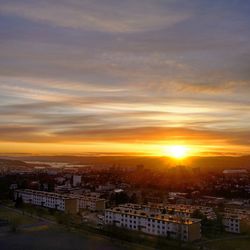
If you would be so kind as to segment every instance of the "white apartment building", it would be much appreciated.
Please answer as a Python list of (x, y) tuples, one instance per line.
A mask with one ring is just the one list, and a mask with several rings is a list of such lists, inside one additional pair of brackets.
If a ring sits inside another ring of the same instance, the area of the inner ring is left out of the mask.
[(240, 216), (229, 214), (225, 214), (223, 218), (223, 222), (224, 228), (226, 232), (235, 233), (241, 233), (241, 220)]
[(82, 176), (80, 175), (73, 175), (73, 187), (80, 186), (81, 184)]
[(15, 199), (18, 197), (22, 197), (23, 202), (27, 204), (29, 204), (46, 207), (47, 208), (51, 208), (68, 213), (76, 213), (79, 211), (79, 207), (78, 200), (77, 198), (55, 193), (40, 191), (28, 189), (23, 189), (25, 190), (16, 190), (15, 193)]
[(63, 194), (48, 192), (34, 190), (28, 189), (23, 190), (15, 190), (15, 200), (18, 196), (22, 198), (23, 202), (34, 205), (41, 206), (49, 208), (58, 209), (56, 210), (72, 213), (78, 213), (82, 209), (86, 209), (92, 211), (104, 211), (106, 204), (106, 200), (92, 196), (83, 195)]
[(159, 236), (169, 237), (174, 239), (178, 239), (184, 241), (192, 241), (200, 239), (201, 235), (201, 221), (198, 219), (184, 218), (164, 214), (152, 214), (148, 212), (124, 207), (115, 207), (117, 208), (109, 209), (105, 209), (105, 224), (109, 225), (113, 225), (131, 230), (136, 230), (148, 234)]

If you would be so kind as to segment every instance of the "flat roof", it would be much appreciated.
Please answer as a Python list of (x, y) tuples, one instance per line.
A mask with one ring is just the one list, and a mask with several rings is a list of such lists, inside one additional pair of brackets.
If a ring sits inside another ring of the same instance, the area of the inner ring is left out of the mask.
[(190, 225), (196, 223), (200, 223), (201, 220), (199, 219), (190, 218), (186, 217), (180, 217), (169, 215), (163, 214), (159, 215), (161, 214), (154, 215), (146, 212), (142, 210), (133, 210), (125, 209), (118, 207), (114, 207), (116, 208), (107, 209), (104, 211), (109, 211), (114, 213), (125, 214), (140, 217), (152, 219), (160, 221), (175, 223), (180, 224)]
[(17, 189), (19, 190), (14, 190), (17, 192), (31, 194), (41, 195), (46, 196), (59, 198), (64, 199), (77, 199), (72, 197), (71, 197), (67, 195), (60, 194), (52, 192), (48, 192), (35, 190), (29, 189)]

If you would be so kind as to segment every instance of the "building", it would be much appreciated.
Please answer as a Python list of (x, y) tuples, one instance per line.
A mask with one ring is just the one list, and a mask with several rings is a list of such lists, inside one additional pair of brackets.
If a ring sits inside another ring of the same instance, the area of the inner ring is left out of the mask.
[(192, 217), (192, 216), (195, 211), (198, 211), (205, 216), (207, 217), (205, 218), (212, 220), (216, 219), (216, 215), (212, 207), (202, 206), (195, 205), (179, 204), (169, 204), (164, 206), (165, 210), (166, 208), (167, 213), (173, 214), (177, 216)]
[(55, 186), (55, 192), (62, 193), (62, 194), (66, 193), (70, 193), (76, 190), (78, 190), (81, 188), (77, 187), (72, 187), (70, 183), (65, 183), (65, 185), (59, 185)]
[(81, 185), (81, 177), (82, 179), (81, 175), (73, 175), (73, 187), (75, 187)]
[(66, 213), (75, 214), (79, 211), (79, 202), (77, 198), (64, 195), (56, 193), (47, 192), (28, 189), (23, 189), (25, 190), (16, 190), (15, 193), (15, 199), (18, 197), (22, 197), (23, 202), (27, 204), (30, 204), (58, 210)]
[(244, 175), (248, 174), (248, 171), (245, 169), (231, 169), (227, 170), (223, 170), (223, 174), (226, 175)]
[(179, 240), (186, 241), (192, 241), (197, 240), (201, 238), (201, 220), (174, 216), (163, 214), (152, 214), (148, 212), (124, 207), (118, 207), (114, 208), (105, 210), (105, 224), (112, 225), (132, 230), (140, 231), (144, 233), (159, 236), (167, 237)]
[[(250, 220), (250, 209), (245, 208), (239, 209), (240, 208), (225, 207), (224, 212), (225, 210), (225, 213), (238, 215), (247, 219)], [(244, 205), (240, 206), (243, 207), (243, 206)]]
[(116, 186), (112, 184), (108, 183), (104, 185), (99, 185), (96, 189), (97, 192), (101, 192), (112, 191), (114, 190)]
[(104, 211), (106, 207), (106, 201), (107, 200), (103, 199), (93, 196), (88, 195), (90, 196), (80, 195), (82, 196), (77, 196), (77, 197), (79, 201), (79, 209), (86, 209), (92, 211)]
[(241, 220), (240, 216), (235, 215), (231, 214), (225, 214), (222, 221), (224, 226), (224, 228), (226, 232), (235, 233), (240, 233), (242, 232), (241, 225)]
[(56, 175), (62, 172), (62, 169), (57, 167), (52, 167), (47, 169), (47, 174), (50, 175)]
[(209, 219), (216, 219), (216, 215), (213, 209), (214, 208), (203, 206), (192, 205), (180, 204), (168, 204), (154, 203), (150, 203), (147, 205), (143, 205), (128, 203), (130, 204), (126, 204), (122, 205), (123, 207), (132, 208), (138, 210), (142, 210), (148, 212), (159, 214), (163, 214), (161, 213), (174, 215), (180, 217), (192, 217), (192, 214), (197, 210)]
[(225, 208), (225, 212), (223, 215), (223, 223), (225, 230), (225, 231), (233, 233), (242, 233), (246, 232), (247, 228), (249, 231), (250, 225), (250, 211), (246, 209), (237, 209)]

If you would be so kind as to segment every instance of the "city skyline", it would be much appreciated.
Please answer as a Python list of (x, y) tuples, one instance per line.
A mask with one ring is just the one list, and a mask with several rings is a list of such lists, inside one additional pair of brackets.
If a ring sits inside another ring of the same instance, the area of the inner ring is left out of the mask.
[(10, 1), (0, 0), (0, 30), (1, 34), (0, 59), (0, 149), (2, 154), (24, 153), (33, 154), (53, 154), (116, 153), (172, 156), (172, 147), (183, 147), (187, 156), (200, 155), (244, 155), (250, 153), (250, 70), (249, 66), (250, 36), (250, 2), (242, 0), (198, 1), (164, 0), (84, 0), (58, 1), (16, 0)]

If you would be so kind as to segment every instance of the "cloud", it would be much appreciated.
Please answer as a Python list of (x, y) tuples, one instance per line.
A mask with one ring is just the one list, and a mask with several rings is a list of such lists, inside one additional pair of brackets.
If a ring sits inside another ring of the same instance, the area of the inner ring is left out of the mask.
[(59, 1), (56, 3), (51, 3), (51, 1), (29, 1), (20, 3), (20, 1), (11, 2), (7, 2), (1, 5), (1, 11), (8, 14), (13, 14), (35, 21), (42, 22), (57, 26), (69, 28), (84, 29), (88, 30), (123, 33), (132, 32), (138, 32), (150, 30), (166, 28), (182, 21), (190, 17), (190, 13), (180, 12), (173, 11), (165, 6), (159, 0), (153, 1), (134, 1), (130, 0), (126, 1), (115, 1), (111, 0), (107, 1), (99, 0), (87, 0), (81, 1), (76, 0), (72, 1)]
[(201, 79), (201, 82), (197, 82), (193, 81), (194, 82), (182, 81), (171, 81), (167, 83), (167, 84), (163, 82), (158, 84), (161, 85), (162, 83), (162, 88), (169, 86), (174, 89), (178, 92), (179, 91), (182, 93), (196, 93), (198, 94), (221, 95), (222, 92), (224, 95), (229, 94), (233, 94), (238, 91), (238, 93), (240, 92), (244, 93), (244, 92), (249, 90), (250, 92), (250, 81), (240, 81), (224, 80), (212, 82), (206, 81), (203, 82)]
[(41, 142), (62, 143), (102, 143), (106, 141), (110, 143), (134, 144), (138, 142), (142, 144), (166, 143), (177, 139), (200, 145), (215, 145), (247, 146), (250, 115), (249, 95), (250, 91), (249, 58), (249, 3), (245, 1), (228, 1), (222, 0), (215, 4), (210, 1), (148, 0), (128, 0), (124, 1), (112, 0), (74, 0), (70, 1), (0, 0), (0, 36), (1, 42), (0, 57), (0, 135), (3, 141), (13, 141), (37, 143)]
[(0, 126), (0, 134), (2, 142), (43, 143), (51, 143), (78, 144), (99, 143), (128, 144), (132, 145), (135, 144), (162, 145), (162, 146), (175, 143), (184, 143), (182, 144), (204, 147), (204, 145), (208, 145), (212, 147), (238, 147), (248, 147), (250, 141), (249, 140), (250, 130), (240, 131), (226, 131), (221, 132), (210, 130), (199, 130), (183, 128), (159, 127), (155, 126), (151, 127), (117, 128), (113, 128), (91, 127), (81, 128), (81, 126), (76, 127), (73, 129), (61, 129), (53, 131), (47, 131), (37, 127), (27, 126)]

